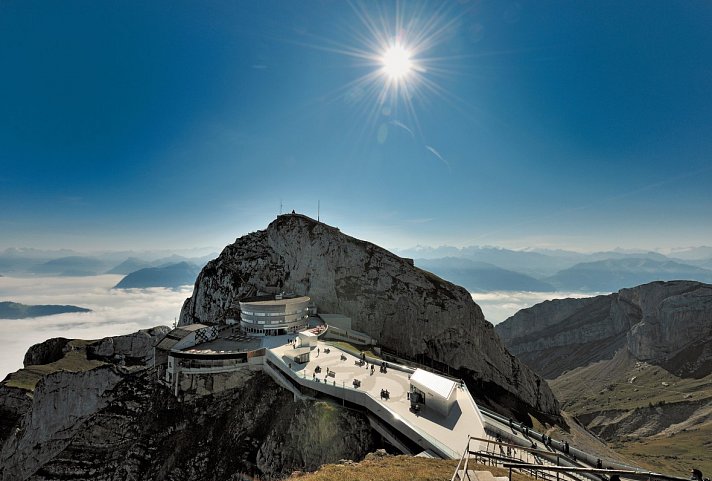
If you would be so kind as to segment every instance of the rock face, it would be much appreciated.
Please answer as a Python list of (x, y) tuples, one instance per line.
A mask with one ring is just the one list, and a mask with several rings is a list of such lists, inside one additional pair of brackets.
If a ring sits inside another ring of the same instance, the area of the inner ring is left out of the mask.
[(87, 347), (87, 351), (89, 358), (93, 358), (116, 362), (123, 364), (138, 365), (148, 365), (152, 364), (154, 355), (153, 346), (171, 330), (166, 326), (159, 326), (149, 329), (141, 330), (131, 334), (105, 338)]
[(616, 351), (625, 346), (636, 359), (666, 366), (680, 376), (704, 377), (712, 371), (712, 285), (689, 281), (655, 282), (628, 289), (623, 289), (614, 294), (585, 299), (569, 299), (548, 301), (520, 311), (495, 328), (511, 351), (535, 370), (548, 378), (556, 378), (564, 372), (604, 359), (611, 359)]
[[(321, 464), (335, 462), (344, 457), (359, 459), (378, 446), (365, 415), (319, 403), (294, 402), (291, 394), (279, 387), (265, 374), (247, 370), (240, 388), (180, 402), (163, 386), (155, 382), (157, 372), (145, 366), (122, 364), (127, 359), (145, 357), (141, 332), (89, 344), (97, 348), (94, 355), (102, 354), (117, 363), (89, 361), (90, 368), (76, 371), (60, 370), (46, 372), (47, 365), (33, 365), (12, 375), (0, 384), (0, 481), (69, 479), (105, 481), (142, 480), (242, 480), (267, 475), (281, 475), (297, 469), (315, 469)], [(12, 387), (13, 378), (43, 373), (32, 389)], [(68, 341), (63, 348), (74, 366), (78, 365), (81, 341)], [(53, 363), (64, 361), (52, 358)], [(43, 349), (35, 346), (36, 353)]]
[(206, 265), (196, 280), (193, 296), (185, 301), (180, 317), (179, 325), (197, 322), (219, 322), (238, 316), (238, 300), (261, 291), (282, 290), (312, 297), (321, 312), (338, 313), (351, 317), (353, 328), (373, 336), (383, 346), (402, 355), (432, 360), (451, 367), (469, 384), (474, 395), (489, 404), (531, 409), (546, 413), (558, 413), (558, 404), (546, 383), (507, 351), (467, 291), (444, 280), (377, 246), (342, 234), (338, 230), (303, 215), (281, 215), (264, 230), (246, 235), (224, 249), (220, 256)]

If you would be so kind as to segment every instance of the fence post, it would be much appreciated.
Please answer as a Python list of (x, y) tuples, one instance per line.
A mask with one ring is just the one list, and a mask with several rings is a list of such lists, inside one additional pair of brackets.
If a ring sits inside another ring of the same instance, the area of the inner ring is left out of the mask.
[(512, 467), (509, 467), (509, 476), (508, 474), (509, 481), (512, 481)]

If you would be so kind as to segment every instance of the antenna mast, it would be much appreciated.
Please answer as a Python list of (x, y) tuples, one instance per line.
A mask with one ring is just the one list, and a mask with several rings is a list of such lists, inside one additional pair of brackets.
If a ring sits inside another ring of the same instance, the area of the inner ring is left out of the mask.
[(318, 207), (317, 220), (319, 223), (320, 219), (320, 200), (318, 200)]
[(280, 204), (279, 215), (282, 215), (283, 206), (283, 202), (281, 198), (280, 200)]

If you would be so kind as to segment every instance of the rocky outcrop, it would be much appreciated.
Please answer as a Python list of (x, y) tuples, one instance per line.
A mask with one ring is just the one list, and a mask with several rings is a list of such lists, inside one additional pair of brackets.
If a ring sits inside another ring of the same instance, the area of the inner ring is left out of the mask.
[(69, 341), (68, 339), (62, 337), (49, 339), (41, 343), (36, 344), (30, 347), (26, 353), (23, 362), (24, 367), (27, 367), (31, 365), (39, 365), (48, 364), (57, 361), (63, 357), (66, 352), (66, 347)]
[(150, 365), (153, 361), (154, 352), (153, 347), (171, 330), (166, 326), (160, 326), (149, 329), (141, 330), (131, 334), (104, 338), (86, 347), (89, 359), (99, 359), (120, 364), (139, 365)]
[(344, 235), (337, 229), (301, 215), (281, 215), (265, 229), (245, 236), (225, 248), (219, 257), (206, 265), (196, 280), (193, 296), (184, 303), (179, 323), (207, 322), (212, 323), (238, 316), (239, 300), (261, 291), (280, 290), (311, 296), (321, 312), (338, 313), (351, 317), (353, 328), (373, 336), (384, 347), (405, 356), (438, 362), (453, 369), (471, 385), (473, 393), (482, 401), (492, 404), (505, 404), (550, 413), (558, 413), (558, 403), (545, 383), (505, 349), (492, 327), (466, 290), (452, 284), (373, 244)]
[(702, 377), (712, 372), (712, 301), (712, 285), (689, 281), (655, 282), (620, 291), (610, 295), (584, 299), (568, 299), (545, 302), (520, 311), (495, 328), (509, 349), (536, 371), (548, 378), (555, 378), (566, 371), (612, 357), (620, 348), (625, 347), (637, 359), (666, 366), (678, 375)]

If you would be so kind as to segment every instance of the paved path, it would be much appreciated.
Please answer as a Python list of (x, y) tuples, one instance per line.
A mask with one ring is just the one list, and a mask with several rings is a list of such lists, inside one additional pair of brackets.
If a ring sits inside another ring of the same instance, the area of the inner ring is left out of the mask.
[[(417, 414), (410, 411), (410, 402), (407, 397), (409, 390), (409, 373), (390, 367), (386, 373), (380, 373), (378, 364), (371, 372), (370, 363), (360, 367), (356, 363), (359, 358), (320, 341), (312, 350), (309, 363), (299, 364), (289, 361), (288, 354), (294, 348), (289, 344), (270, 349), (274, 356), (278, 368), (285, 372), (291, 371), (300, 384), (336, 397), (341, 393), (350, 400), (360, 398), (351, 395), (354, 390), (364, 393), (375, 402), (359, 402), (394, 428), (402, 432), (404, 427), (411, 427), (421, 438), (433, 439), (442, 446), (446, 446), (447, 457), (460, 457), (466, 446), (468, 435), (485, 438), (485, 434), (482, 416), (467, 389), (457, 388), (456, 401), (447, 417), (441, 415), (426, 406)], [(389, 399), (381, 399), (381, 389), (387, 389), (391, 395)], [(358, 388), (353, 387), (354, 378), (362, 382)], [(335, 374), (327, 377), (327, 369)], [(317, 365), (322, 369), (316, 374)], [(389, 422), (390, 418), (395, 418), (396, 422)], [(425, 449), (424, 443), (418, 443)], [(330, 349), (329, 354), (324, 349)]]

